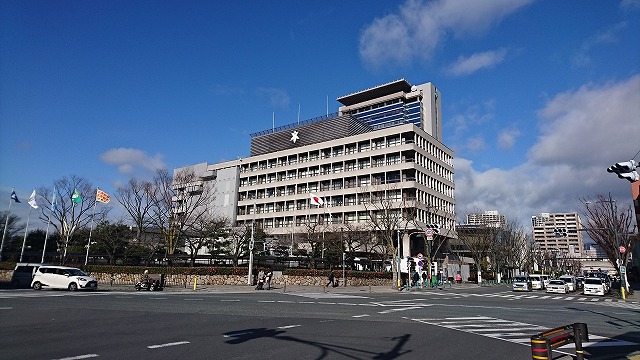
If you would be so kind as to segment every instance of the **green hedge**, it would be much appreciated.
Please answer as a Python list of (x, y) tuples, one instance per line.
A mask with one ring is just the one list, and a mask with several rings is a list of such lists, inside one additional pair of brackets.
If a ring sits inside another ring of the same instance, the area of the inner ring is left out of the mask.
[[(182, 275), (235, 275), (246, 276), (248, 273), (248, 267), (154, 267), (132, 266), (94, 265), (87, 265), (69, 264), (67, 266), (78, 267), (89, 273), (124, 274), (142, 274), (146, 269), (151, 274)], [(373, 272), (346, 270), (346, 276), (350, 278), (377, 279), (391, 279), (393, 274), (389, 272)], [(330, 271), (326, 270), (289, 268), (283, 271), (283, 275), (296, 276), (308, 276), (327, 277)], [(14, 270), (16, 262), (0, 262), (0, 270)], [(343, 271), (335, 269), (334, 273), (337, 277), (341, 277)], [(267, 270), (264, 268), (254, 268), (255, 273), (261, 270)]]

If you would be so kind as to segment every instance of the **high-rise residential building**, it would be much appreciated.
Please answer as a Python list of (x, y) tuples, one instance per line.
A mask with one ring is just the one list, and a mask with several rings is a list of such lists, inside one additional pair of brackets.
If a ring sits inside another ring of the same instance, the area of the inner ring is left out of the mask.
[(484, 213), (467, 214), (466, 219), (468, 225), (482, 225), (494, 227), (501, 228), (505, 227), (506, 223), (506, 215), (500, 215), (498, 211), (494, 210), (484, 211)]
[[(173, 170), (174, 174), (186, 170), (194, 171), (203, 182), (213, 182), (215, 186), (215, 212), (227, 217), (238, 226), (253, 223), (261, 227), (274, 238), (295, 243), (307, 233), (310, 225), (320, 225), (323, 231), (347, 230), (348, 225), (366, 225), (373, 218), (390, 215), (396, 217), (403, 234), (410, 234), (412, 229), (424, 230), (426, 224), (439, 224), (441, 237), (454, 236), (454, 213), (453, 152), (442, 143), (441, 95), (433, 84), (427, 83), (415, 86), (402, 79), (337, 98), (341, 105), (338, 112), (251, 134), (250, 157), (216, 164), (203, 163)], [(410, 236), (404, 236), (402, 255), (412, 255)]]
[(534, 244), (537, 244), (540, 251), (559, 252), (571, 257), (582, 257), (584, 254), (584, 247), (582, 227), (578, 213), (541, 213), (536, 216), (532, 216), (533, 238)]

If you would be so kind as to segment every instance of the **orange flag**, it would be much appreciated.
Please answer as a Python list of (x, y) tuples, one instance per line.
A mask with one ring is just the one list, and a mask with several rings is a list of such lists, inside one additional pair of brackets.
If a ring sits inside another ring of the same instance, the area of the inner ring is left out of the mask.
[(97, 188), (96, 201), (104, 203), (109, 203), (110, 201), (110, 196), (105, 192)]

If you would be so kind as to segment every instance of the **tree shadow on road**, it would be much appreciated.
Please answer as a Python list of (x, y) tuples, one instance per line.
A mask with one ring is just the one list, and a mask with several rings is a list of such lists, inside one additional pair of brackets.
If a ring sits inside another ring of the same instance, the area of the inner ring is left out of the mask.
[[(230, 338), (226, 343), (235, 345), (261, 338), (272, 338), (277, 340), (293, 342), (312, 346), (320, 350), (320, 354), (317, 358), (318, 360), (323, 359), (331, 355), (339, 355), (348, 358), (357, 359), (368, 358), (378, 360), (387, 360), (396, 359), (403, 355), (411, 352), (413, 350), (401, 350), (410, 338), (411, 334), (406, 334), (389, 339), (396, 342), (395, 346), (386, 352), (378, 353), (357, 348), (300, 339), (292, 336), (286, 335), (286, 331), (278, 329), (262, 328), (254, 328), (241, 330), (225, 333), (223, 337)], [(353, 356), (351, 353), (359, 354)]]

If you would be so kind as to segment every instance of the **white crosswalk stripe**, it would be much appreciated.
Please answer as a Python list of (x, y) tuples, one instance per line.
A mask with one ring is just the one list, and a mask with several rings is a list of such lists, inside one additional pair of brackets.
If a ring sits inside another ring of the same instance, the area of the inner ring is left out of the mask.
[[(519, 343), (525, 345), (530, 346), (531, 337), (542, 332), (550, 328), (537, 325), (483, 316), (476, 317), (422, 318), (413, 318), (412, 320), (417, 322), (480, 335), (506, 341)], [(583, 347), (598, 346), (619, 346), (640, 345), (633, 343), (604, 337), (593, 334), (588, 334), (591, 342), (583, 343)], [(572, 347), (574, 345), (570, 344), (560, 348), (560, 349)]]
[(474, 293), (458, 293), (454, 291), (444, 293), (435, 293), (419, 294), (422, 295), (426, 295), (430, 296), (435, 295), (441, 296), (445, 295), (452, 298), (484, 297), (497, 297), (504, 298), (508, 300), (533, 299), (546, 300), (555, 300), (572, 301), (593, 303), (602, 302), (625, 303), (624, 300), (601, 297), (580, 297), (576, 295), (560, 295), (556, 296), (552, 295), (532, 294), (521, 294), (508, 292), (486, 294)]

